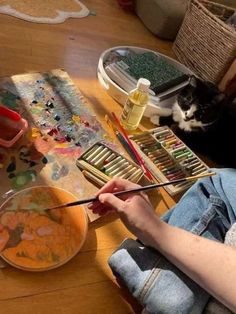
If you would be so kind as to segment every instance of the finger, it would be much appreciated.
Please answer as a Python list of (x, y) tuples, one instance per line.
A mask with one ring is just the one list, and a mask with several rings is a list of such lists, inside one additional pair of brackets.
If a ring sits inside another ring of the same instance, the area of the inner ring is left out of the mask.
[(100, 204), (100, 206), (98, 206), (92, 210), (93, 212), (93, 213), (101, 215), (102, 213), (112, 211), (114, 210), (110, 207), (103, 204)]
[(140, 186), (127, 180), (121, 179), (116, 178), (111, 180), (102, 187), (96, 194), (96, 196), (101, 195), (99, 194), (113, 192), (114, 190), (118, 191), (130, 189), (139, 187)]
[(114, 210), (108, 207), (105, 207), (101, 209), (99, 213), (100, 216), (103, 216), (109, 213), (114, 211)]
[(102, 204), (98, 201), (94, 201), (94, 202), (89, 203), (87, 206), (88, 209), (92, 210), (101, 205)]
[(99, 214), (103, 211), (112, 211), (113, 209), (108, 206), (107, 207), (104, 203), (103, 205), (100, 201), (96, 201), (92, 203), (87, 204), (89, 205), (86, 207), (94, 213), (97, 214)]
[(120, 199), (116, 197), (112, 194), (110, 193), (104, 193), (99, 195), (99, 201), (103, 204), (113, 209), (118, 212), (121, 212), (123, 210), (125, 202)]

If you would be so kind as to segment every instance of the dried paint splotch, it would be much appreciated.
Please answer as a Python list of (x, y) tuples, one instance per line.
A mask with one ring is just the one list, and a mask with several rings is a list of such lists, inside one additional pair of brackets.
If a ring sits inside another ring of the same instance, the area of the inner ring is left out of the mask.
[[(23, 187), (35, 181), (37, 176), (44, 165), (50, 165), (51, 169), (48, 173), (48, 178), (54, 181), (60, 180), (68, 175), (70, 171), (70, 166), (81, 153), (95, 142), (99, 140), (108, 139), (106, 134), (93, 113), (89, 108), (84, 98), (68, 76), (67, 73), (61, 70), (55, 70), (48, 73), (37, 73), (13, 76), (10, 80), (3, 81), (0, 86), (0, 99), (1, 103), (10, 108), (19, 112), (29, 121), (30, 127), (23, 143), (9, 154), (7, 161), (4, 154), (0, 153), (0, 170), (5, 170), (11, 183), (11, 188), (18, 189)], [(58, 162), (58, 158), (63, 158), (63, 163)]]
[[(43, 207), (51, 207), (57, 204), (74, 200), (72, 196), (63, 190), (47, 187), (39, 187), (25, 190), (9, 199), (2, 207), (0, 211), (0, 255), (11, 264), (17, 267), (32, 270), (52, 268), (57, 266), (65, 262), (76, 254), (84, 240), (87, 228), (87, 220), (83, 209), (79, 207), (73, 209), (53, 210), (46, 212), (42, 211)], [(20, 210), (23, 208), (27, 210)]]
[(89, 108), (84, 98), (64, 71), (53, 71), (49, 73), (21, 76), (23, 80), (17, 81), (17, 85), (18, 97), (23, 101), (25, 110), (35, 127), (39, 128), (43, 134), (49, 134), (55, 142), (54, 151), (60, 154), (68, 154), (71, 156), (77, 156), (85, 149), (96, 141), (103, 139), (105, 135), (104, 131)]

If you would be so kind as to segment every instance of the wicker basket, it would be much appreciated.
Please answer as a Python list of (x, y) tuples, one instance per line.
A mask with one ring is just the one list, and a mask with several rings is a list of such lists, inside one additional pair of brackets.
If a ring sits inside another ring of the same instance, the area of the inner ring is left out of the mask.
[(198, 76), (203, 79), (218, 83), (224, 75), (233, 61), (236, 55), (236, 30), (224, 22), (226, 19), (234, 13), (235, 9), (227, 7), (223, 5), (203, 0), (190, 0), (184, 20), (173, 46), (173, 49), (177, 57), (181, 62), (192, 70)]

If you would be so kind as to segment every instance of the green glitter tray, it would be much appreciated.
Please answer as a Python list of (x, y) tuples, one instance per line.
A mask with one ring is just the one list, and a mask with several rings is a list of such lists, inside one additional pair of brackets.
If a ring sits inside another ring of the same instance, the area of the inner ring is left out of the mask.
[(117, 61), (117, 65), (125, 71), (131, 76), (137, 80), (141, 77), (148, 79), (151, 83), (151, 89), (157, 94), (165, 91), (183, 82), (188, 81), (188, 76), (168, 62), (166, 59), (151, 52), (147, 52), (140, 54), (134, 54), (124, 57), (123, 56), (121, 61)]

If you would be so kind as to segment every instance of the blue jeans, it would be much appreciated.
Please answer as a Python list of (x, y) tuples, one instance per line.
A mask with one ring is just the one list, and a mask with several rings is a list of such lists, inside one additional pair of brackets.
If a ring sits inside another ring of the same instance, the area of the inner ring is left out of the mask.
[[(141, 243), (128, 238), (121, 245), (112, 255), (109, 260), (109, 264), (115, 275), (123, 281), (130, 291), (145, 308), (150, 313), (175, 314), (179, 313), (184, 314), (195, 314), (202, 313), (206, 304), (210, 297), (207, 292), (200, 287), (177, 268), (169, 262), (156, 250), (146, 247)], [(196, 183), (187, 191), (178, 204), (164, 215), (162, 219), (172, 225), (189, 231), (195, 234), (217, 241), (224, 242), (225, 234), (236, 220), (236, 169), (218, 169), (217, 175), (200, 180)]]

